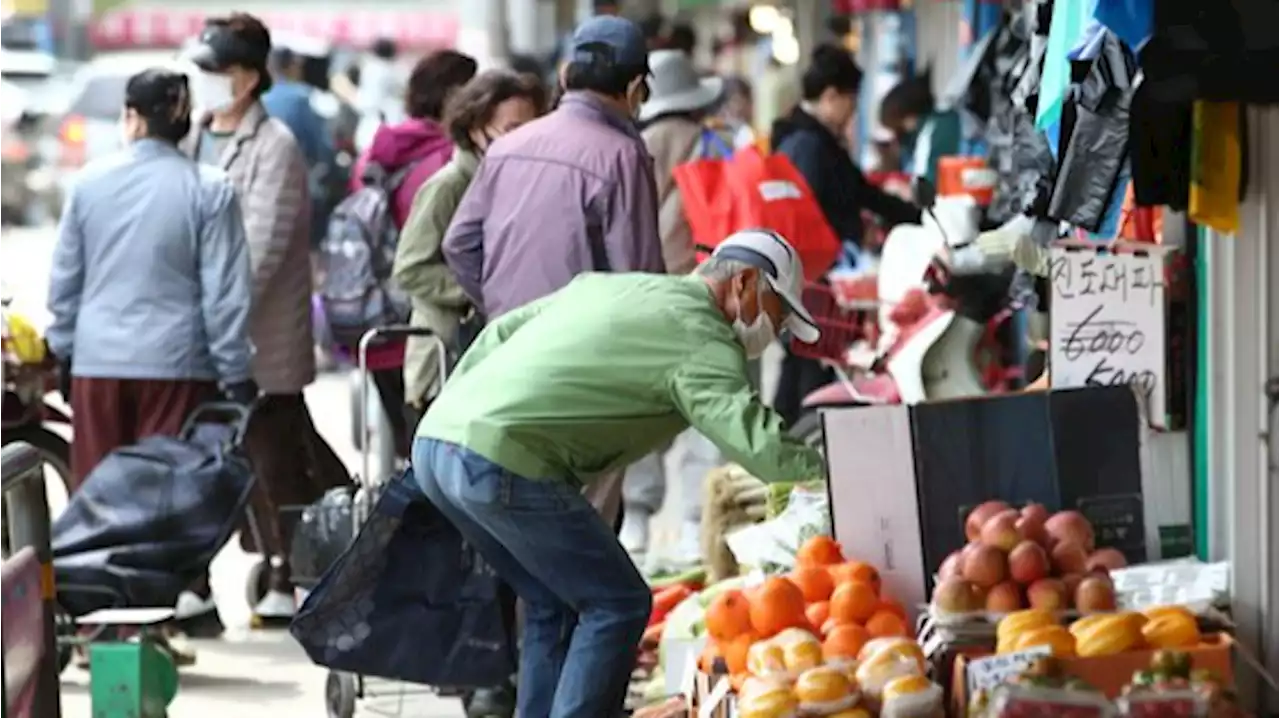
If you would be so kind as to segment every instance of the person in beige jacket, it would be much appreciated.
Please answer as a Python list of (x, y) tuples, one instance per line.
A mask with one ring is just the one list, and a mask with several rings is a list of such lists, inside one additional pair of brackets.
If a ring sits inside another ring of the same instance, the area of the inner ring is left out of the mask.
[[(254, 407), (245, 443), (260, 489), (254, 493), (254, 510), (267, 547), (255, 547), (248, 531), (241, 534), (245, 550), (261, 550), (271, 558), (270, 578), (261, 601), (254, 608), (255, 617), (268, 620), (289, 618), (296, 608), (286, 558), (293, 527), (282, 525), (280, 507), (313, 503), (328, 489), (349, 482), (345, 467), (314, 428), (302, 392), (316, 375), (311, 322), (310, 210), (306, 158), (285, 124), (268, 116), (259, 99), (272, 83), (266, 66), (272, 43), (267, 28), (252, 15), (236, 13), (224, 18), (210, 18), (185, 57), (197, 67), (192, 78), (193, 103), (202, 113), (202, 119), (182, 147), (195, 160), (223, 169), (231, 180), (242, 207), (252, 275), (249, 334), (254, 345), (253, 376), (262, 393)], [(180, 600), (178, 613), (217, 613), (208, 595), (200, 603)]]
[[(717, 77), (701, 78), (688, 55), (678, 50), (659, 50), (650, 53), (650, 98), (640, 109), (641, 134), (653, 159), (659, 205), (659, 231), (667, 272), (686, 275), (697, 266), (697, 253), (673, 172), (677, 166), (702, 158), (727, 156), (733, 152), (733, 141), (709, 129), (706, 119), (723, 98), (723, 81)], [(665, 467), (672, 462), (680, 482), (683, 507), (679, 542), (671, 559), (674, 564), (696, 563), (700, 557), (698, 536), (701, 513), (701, 484), (705, 474), (722, 462), (719, 451), (702, 435), (691, 429), (677, 436), (668, 450), (650, 454), (628, 468), (623, 483), (623, 520), (619, 541), (640, 562), (642, 556), (652, 571), (661, 568), (657, 555), (649, 553), (649, 521), (665, 501), (668, 475)]]

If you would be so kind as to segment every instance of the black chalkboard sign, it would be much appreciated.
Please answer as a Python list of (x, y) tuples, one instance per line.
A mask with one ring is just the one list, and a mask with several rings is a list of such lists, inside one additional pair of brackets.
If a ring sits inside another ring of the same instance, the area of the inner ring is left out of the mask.
[(1146, 560), (1144, 510), (1142, 496), (1138, 493), (1116, 495), (1102, 495), (1078, 499), (1077, 508), (1093, 524), (1097, 546), (1117, 549), (1123, 553), (1131, 564), (1141, 563)]

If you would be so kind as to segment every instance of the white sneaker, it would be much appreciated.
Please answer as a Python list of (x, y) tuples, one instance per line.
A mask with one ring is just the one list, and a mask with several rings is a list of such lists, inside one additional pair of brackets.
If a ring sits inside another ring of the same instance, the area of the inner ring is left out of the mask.
[(263, 597), (253, 609), (253, 614), (259, 618), (270, 619), (281, 619), (293, 617), (296, 611), (296, 605), (294, 597), (289, 593), (276, 590), (271, 590)]
[(216, 605), (212, 596), (203, 599), (191, 591), (183, 591), (179, 596), (174, 609), (174, 620), (181, 620), (203, 615), (216, 609)]

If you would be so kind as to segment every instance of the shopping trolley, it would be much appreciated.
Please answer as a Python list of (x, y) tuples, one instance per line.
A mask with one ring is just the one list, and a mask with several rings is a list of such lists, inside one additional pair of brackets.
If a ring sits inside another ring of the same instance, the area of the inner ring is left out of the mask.
[(873, 273), (830, 277), (824, 282), (806, 283), (800, 300), (819, 328), (821, 335), (817, 342), (809, 345), (792, 337), (790, 349), (794, 355), (819, 361), (833, 368), (842, 381), (848, 381), (850, 367), (860, 364), (852, 354), (863, 349), (873, 350), (879, 338), (878, 314), (881, 304), (877, 298), (877, 278)]
[[(413, 682), (403, 679), (369, 675), (334, 669), (331, 663), (321, 662), (331, 666), (326, 677), (325, 693), (327, 714), (330, 718), (353, 718), (359, 701), (368, 701), (363, 710), (370, 713), (390, 716), (413, 715), (421, 711), (415, 699), (428, 695), (460, 698), (465, 708), (471, 693), (467, 689)], [(370, 454), (371, 428), (365, 426), (360, 443), (361, 461), (354, 495), (345, 508), (349, 513), (352, 549), (359, 552), (361, 530), (376, 511), (386, 511), (378, 506), (384, 495), (393, 505), (410, 492), (403, 479), (381, 474), (374, 470)], [(370, 347), (383, 340), (418, 336), (435, 346), (440, 382), (448, 375), (451, 356), (444, 342), (428, 329), (408, 326), (391, 326), (372, 330), (362, 337), (357, 348), (357, 370), (360, 374), (361, 404), (368, 404), (368, 355)], [(348, 630), (343, 616), (332, 616), (321, 620), (332, 621), (333, 629)], [(345, 600), (333, 593), (333, 604), (343, 604)], [(313, 620), (306, 629), (313, 632), (317, 625)], [(364, 562), (363, 554), (357, 553), (360, 562)], [(385, 560), (383, 555), (369, 561)], [(340, 576), (344, 569), (334, 566)]]

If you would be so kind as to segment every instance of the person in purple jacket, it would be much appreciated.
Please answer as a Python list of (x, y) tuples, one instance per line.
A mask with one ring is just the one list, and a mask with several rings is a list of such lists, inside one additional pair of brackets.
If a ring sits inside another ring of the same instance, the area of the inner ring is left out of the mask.
[[(658, 230), (658, 202), (652, 160), (634, 120), (648, 94), (648, 52), (643, 32), (634, 22), (615, 16), (598, 16), (585, 21), (574, 32), (560, 78), (564, 93), (556, 110), (496, 140), (487, 150), (443, 240), (442, 251), (460, 286), (489, 321), (555, 291), (583, 272), (666, 272)], [(607, 520), (615, 521), (620, 509), (621, 471), (594, 482), (589, 498)]]

